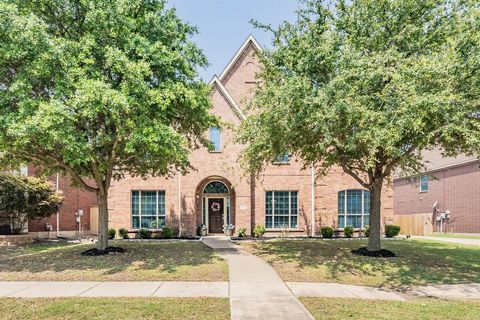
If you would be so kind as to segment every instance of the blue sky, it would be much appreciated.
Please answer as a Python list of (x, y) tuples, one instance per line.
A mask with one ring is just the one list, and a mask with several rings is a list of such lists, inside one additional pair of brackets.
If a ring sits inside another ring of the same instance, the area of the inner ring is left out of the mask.
[(298, 2), (294, 0), (169, 0), (169, 6), (174, 6), (177, 10), (177, 14), (185, 21), (198, 27), (200, 33), (193, 38), (203, 50), (207, 57), (210, 65), (206, 70), (199, 70), (201, 77), (208, 82), (214, 74), (219, 75), (250, 33), (252, 34), (263, 47), (270, 47), (271, 34), (255, 29), (248, 21), (254, 19), (266, 24), (279, 25), (283, 20), (294, 21), (296, 16), (295, 11), (298, 7)]

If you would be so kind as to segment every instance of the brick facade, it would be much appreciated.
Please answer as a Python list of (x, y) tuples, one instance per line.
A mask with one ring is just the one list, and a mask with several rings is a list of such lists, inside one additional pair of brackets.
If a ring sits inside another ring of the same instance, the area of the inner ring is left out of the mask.
[[(60, 175), (58, 188), (63, 194), (65, 199), (59, 211), (59, 224), (60, 236), (69, 236), (86, 234), (90, 234), (90, 208), (96, 205), (96, 196), (92, 193), (76, 187), (72, 186), (71, 181), (67, 178)], [(57, 223), (57, 215), (55, 214), (48, 218), (33, 220), (29, 220), (28, 225), (28, 231), (42, 237), (56, 237)], [(84, 213), (80, 220), (80, 223), (77, 222), (75, 214), (80, 208)], [(28, 171), (29, 176), (35, 175), (37, 171), (34, 166), (29, 166)], [(57, 182), (56, 176), (48, 178), (55, 186)], [(47, 224), (52, 225), (52, 231), (48, 232), (46, 228)]]
[[(184, 176), (175, 175), (169, 178), (150, 178), (146, 180), (136, 177), (128, 177), (112, 185), (109, 195), (109, 208), (110, 212), (109, 225), (114, 228), (132, 228), (131, 203), (131, 192), (137, 190), (156, 190), (165, 191), (166, 223), (180, 229), (183, 234), (195, 234), (197, 225), (202, 224), (202, 191), (207, 182), (217, 180), (222, 182), (228, 187), (231, 206), (231, 222), (237, 227), (245, 227), (249, 235), (253, 227), (260, 224), (265, 225), (265, 200), (267, 191), (298, 191), (298, 229), (289, 230), (289, 234), (311, 234), (312, 200), (311, 175), (310, 169), (302, 170), (302, 166), (293, 159), (287, 164), (272, 164), (256, 178), (246, 174), (239, 165), (238, 158), (243, 146), (235, 143), (232, 128), (238, 127), (242, 120), (241, 111), (252, 96), (252, 89), (256, 86), (255, 74), (260, 68), (255, 52), (258, 48), (254, 39), (249, 38), (217, 82), (213, 82), (213, 91), (212, 95), (213, 107), (212, 112), (228, 125), (222, 127), (222, 152), (210, 152), (204, 148), (193, 152), (189, 160), (195, 169)], [(332, 169), (327, 176), (315, 179), (315, 194), (314, 223), (316, 233), (321, 226), (337, 227), (338, 215), (338, 192), (347, 189), (362, 189), (358, 183), (338, 169)], [(382, 223), (393, 222), (393, 190), (386, 184), (382, 199)], [(268, 230), (269, 233), (281, 232), (281, 230)]]
[[(426, 213), (431, 219), (434, 231), (440, 231), (440, 223), (436, 221), (437, 214), (448, 211), (450, 212), (450, 218), (442, 224), (442, 231), (456, 233), (480, 233), (480, 161), (467, 161), (469, 162), (459, 164), (436, 170), (432, 170), (427, 173), (429, 177), (429, 184), (427, 192), (420, 192), (418, 177), (412, 178), (403, 178), (395, 179), (394, 184), (394, 215), (404, 215)], [(432, 206), (437, 203), (436, 209)]]

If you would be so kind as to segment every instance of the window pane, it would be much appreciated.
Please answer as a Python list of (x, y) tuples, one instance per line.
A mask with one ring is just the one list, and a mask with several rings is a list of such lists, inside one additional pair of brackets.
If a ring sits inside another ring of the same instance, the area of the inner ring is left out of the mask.
[(291, 194), (291, 214), (292, 216), (296, 216), (298, 213), (298, 203), (297, 198), (298, 196), (296, 191), (292, 191)]
[[(368, 218), (370, 207), (370, 192), (365, 190), (347, 190), (338, 192), (338, 227), (343, 228), (347, 226), (351, 226), (355, 228), (362, 228), (362, 210), (364, 215), (364, 226), (368, 224)], [(346, 208), (345, 205), (345, 199), (346, 201)], [(344, 215), (344, 214), (346, 214), (346, 219)]]
[(156, 199), (157, 195), (156, 191), (142, 191), (141, 194), (141, 215), (144, 216), (156, 216), (156, 204), (157, 206)]
[(266, 214), (267, 216), (271, 216), (272, 214), (272, 192), (266, 192)]
[(338, 216), (338, 227), (340, 228), (344, 228), (345, 226), (345, 216), (342, 214)]
[(422, 175), (420, 178), (420, 191), (422, 192), (424, 192), (428, 191), (428, 176)]
[(229, 193), (228, 188), (221, 182), (215, 181), (206, 185), (204, 189), (204, 193)]
[(156, 226), (151, 224), (153, 223), (151, 222), (156, 222), (156, 216), (142, 216), (141, 221), (141, 228), (156, 228)]
[[(265, 200), (266, 228), (298, 228), (298, 191), (267, 191)], [(271, 204), (273, 199), (273, 205)]]
[(362, 190), (347, 190), (347, 211), (346, 209), (347, 214), (361, 214), (362, 212)]
[(288, 216), (289, 212), (289, 192), (274, 192), (274, 212), (275, 216), (280, 215), (284, 215)]
[(134, 229), (138, 229), (139, 227), (139, 217), (134, 217), (136, 216), (132, 217), (132, 228)]
[(364, 215), (369, 215), (370, 211), (370, 200), (371, 194), (370, 196), (370, 191), (364, 191)]
[(291, 216), (290, 228), (298, 228), (297, 220), (297, 216)]
[(289, 163), (289, 154), (287, 153), (283, 154), (281, 154), (276, 157), (274, 161), (274, 163)]
[(355, 228), (360, 228), (361, 226), (361, 215), (347, 215), (346, 219), (346, 223), (345, 226), (351, 226)]
[(272, 222), (272, 216), (266, 216), (266, 228), (271, 228), (273, 227)]
[(163, 191), (159, 191), (158, 194), (158, 211), (159, 209), (158, 215), (161, 216), (165, 216), (165, 192)]
[(277, 228), (288, 228), (289, 224), (289, 219), (288, 215), (286, 216), (275, 216), (275, 223), (274, 227)]
[(214, 148), (213, 151), (220, 151), (221, 149), (221, 129), (217, 127), (211, 127), (210, 130), (210, 141), (212, 144)]
[(132, 200), (131, 198), (132, 209), (131, 207), (132, 216), (138, 216), (139, 214), (139, 192), (137, 191), (132, 191)]

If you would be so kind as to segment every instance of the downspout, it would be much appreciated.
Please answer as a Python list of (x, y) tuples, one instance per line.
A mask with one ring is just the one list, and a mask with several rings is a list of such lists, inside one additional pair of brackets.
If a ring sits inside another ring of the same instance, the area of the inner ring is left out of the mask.
[[(60, 221), (59, 215), (59, 211), (57, 211), (56, 216), (56, 228), (57, 238), (60, 237), (60, 229), (59, 225)], [(56, 190), (58, 193), (59, 189), (59, 175), (57, 172), (56, 177)]]
[(177, 236), (181, 237), (182, 233), (182, 229), (181, 214), (181, 172), (179, 172), (178, 177), (178, 203), (179, 227), (179, 235)]
[(311, 207), (311, 236), (314, 237), (315, 235), (315, 179), (314, 168), (314, 164), (312, 164), (311, 169)]

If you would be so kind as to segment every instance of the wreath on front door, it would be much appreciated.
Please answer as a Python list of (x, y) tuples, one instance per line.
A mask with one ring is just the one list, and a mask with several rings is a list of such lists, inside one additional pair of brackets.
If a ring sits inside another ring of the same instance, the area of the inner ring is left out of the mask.
[(213, 212), (217, 212), (220, 211), (220, 204), (216, 202), (213, 202), (211, 206), (211, 208)]

